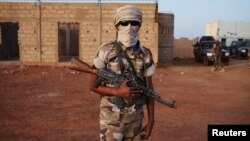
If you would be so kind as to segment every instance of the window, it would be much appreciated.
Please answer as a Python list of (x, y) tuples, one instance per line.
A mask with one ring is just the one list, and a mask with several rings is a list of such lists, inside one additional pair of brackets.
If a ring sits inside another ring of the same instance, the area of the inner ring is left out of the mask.
[(241, 38), (239, 38), (238, 41), (243, 41), (243, 39)]

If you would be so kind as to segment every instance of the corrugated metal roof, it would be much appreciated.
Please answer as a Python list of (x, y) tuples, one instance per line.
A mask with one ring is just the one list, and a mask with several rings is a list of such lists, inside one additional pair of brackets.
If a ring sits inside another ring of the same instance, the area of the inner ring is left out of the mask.
[(41, 3), (45, 2), (43, 3), (156, 3), (159, 1), (157, 0), (0, 0), (0, 2), (24, 2), (37, 3), (41, 2)]

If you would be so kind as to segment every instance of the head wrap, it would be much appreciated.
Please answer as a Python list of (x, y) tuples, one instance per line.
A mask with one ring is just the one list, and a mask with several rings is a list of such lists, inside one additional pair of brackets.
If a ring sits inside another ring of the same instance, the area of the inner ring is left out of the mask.
[(132, 5), (126, 5), (124, 6), (123, 6), (117, 9), (115, 14), (114, 21), (115, 25), (116, 25), (121, 21), (129, 21), (127, 20), (139, 21), (141, 24), (142, 20), (142, 13), (140, 9), (141, 8), (136, 7), (138, 6)]

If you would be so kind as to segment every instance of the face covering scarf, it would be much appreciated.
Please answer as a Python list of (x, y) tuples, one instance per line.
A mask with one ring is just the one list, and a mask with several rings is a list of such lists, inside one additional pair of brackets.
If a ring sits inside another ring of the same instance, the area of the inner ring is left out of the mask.
[(135, 46), (139, 39), (139, 33), (138, 35), (139, 27), (140, 26), (131, 26), (131, 24), (130, 24), (126, 26), (123, 26), (119, 25), (118, 30), (118, 35), (117, 40), (121, 42), (125, 47), (131, 47)]

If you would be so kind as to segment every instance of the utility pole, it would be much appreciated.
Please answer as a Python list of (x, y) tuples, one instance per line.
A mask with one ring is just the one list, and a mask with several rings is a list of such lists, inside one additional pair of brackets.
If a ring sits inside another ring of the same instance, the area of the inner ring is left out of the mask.
[(41, 12), (42, 14), (41, 9), (41, 0), (37, 0), (36, 5), (38, 5), (39, 9), (38, 7), (38, 41), (39, 51), (39, 55), (38, 55), (40, 60), (39, 60), (41, 64), (42, 62), (42, 39), (40, 38), (42, 38), (41, 34), (42, 36), (41, 25), (42, 27), (41, 23), (42, 25), (41, 20), (42, 17)]
[(100, 23), (99, 30), (99, 45), (103, 44), (102, 43), (102, 5), (101, 0), (98, 0), (99, 10), (99, 25)]

